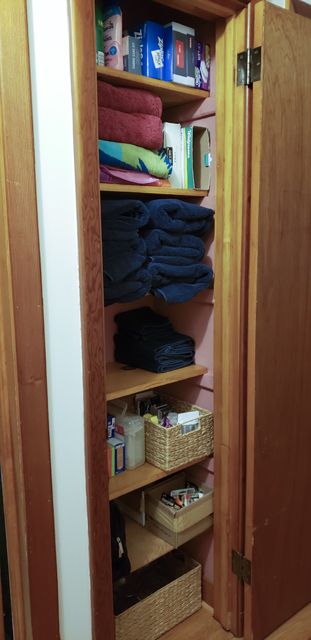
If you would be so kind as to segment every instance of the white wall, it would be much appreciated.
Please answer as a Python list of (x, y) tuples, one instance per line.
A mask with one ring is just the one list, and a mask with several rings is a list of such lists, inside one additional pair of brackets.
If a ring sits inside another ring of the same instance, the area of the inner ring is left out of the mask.
[(61, 640), (91, 640), (91, 614), (84, 440), (82, 360), (75, 181), (73, 145), (73, 125), (67, 0), (54, 0), (48, 3), (41, 0), (27, 0), (33, 107), (39, 226), (42, 272), (46, 349), (52, 474), (55, 522), (60, 614)]

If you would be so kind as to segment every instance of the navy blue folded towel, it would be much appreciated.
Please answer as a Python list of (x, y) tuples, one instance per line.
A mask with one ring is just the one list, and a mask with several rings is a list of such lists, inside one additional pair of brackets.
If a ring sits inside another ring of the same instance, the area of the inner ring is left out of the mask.
[(173, 331), (173, 328), (168, 318), (154, 312), (151, 308), (145, 306), (139, 308), (117, 314), (114, 318), (119, 331), (124, 330), (130, 331), (138, 337), (143, 336), (147, 338), (157, 330), (164, 330), (162, 329)]
[(119, 245), (118, 242), (104, 243), (103, 252), (104, 273), (111, 282), (119, 282), (141, 267), (146, 260), (146, 246), (144, 240), (137, 235), (137, 241), (130, 246)]
[(117, 302), (131, 302), (139, 299), (146, 295), (150, 291), (151, 283), (150, 275), (146, 269), (140, 268), (132, 273), (121, 281), (112, 283), (105, 275), (104, 278), (104, 293), (105, 307)]
[(103, 229), (114, 229), (118, 231), (130, 231), (141, 228), (147, 224), (149, 217), (148, 211), (144, 203), (138, 200), (105, 200), (103, 199), (101, 203), (101, 209), (102, 225)]
[(146, 230), (142, 229), (141, 234), (145, 241), (148, 255), (152, 261), (178, 265), (187, 265), (202, 261), (205, 251), (205, 246), (203, 241), (198, 237), (190, 235), (178, 235), (159, 229)]
[(213, 270), (208, 266), (201, 263), (186, 267), (176, 267), (172, 265), (149, 263), (148, 268), (152, 280), (151, 293), (156, 297), (163, 296), (168, 304), (174, 304), (188, 301), (201, 291), (209, 288), (212, 282), (213, 276)]
[(146, 205), (150, 216), (147, 225), (148, 230), (154, 228), (178, 234), (184, 234), (188, 233), (200, 237), (204, 235), (209, 229), (213, 221), (214, 212), (210, 209), (191, 203), (185, 202), (175, 199), (158, 199), (147, 202)]
[(193, 339), (189, 336), (175, 332), (168, 319), (154, 312), (148, 306), (118, 314), (114, 317), (119, 331), (114, 337), (115, 347), (115, 361), (155, 372), (165, 372), (194, 364), (195, 343)]

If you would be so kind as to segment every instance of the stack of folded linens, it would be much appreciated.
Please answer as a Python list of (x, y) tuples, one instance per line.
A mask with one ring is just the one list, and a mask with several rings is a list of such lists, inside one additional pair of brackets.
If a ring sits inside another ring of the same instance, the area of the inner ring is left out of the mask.
[(209, 266), (201, 262), (205, 252), (204, 242), (200, 238), (209, 230), (213, 222), (214, 213), (211, 209), (175, 199), (158, 199), (145, 203), (149, 213), (148, 225), (142, 230), (141, 234), (145, 241), (149, 261), (148, 269), (151, 279), (151, 291), (155, 297), (163, 296), (167, 303), (178, 303), (187, 301), (201, 291), (210, 287), (213, 277), (213, 271)]
[(117, 302), (128, 302), (138, 299), (150, 291), (151, 277), (146, 268), (146, 243), (138, 231), (147, 223), (149, 215), (145, 206), (142, 202), (135, 200), (105, 200), (102, 204), (102, 215), (104, 275), (105, 306)]
[[(100, 178), (102, 182), (110, 182), (129, 184), (139, 184), (137, 176), (133, 179), (132, 172), (152, 176), (154, 185), (159, 186), (157, 178), (167, 180), (172, 170), (171, 164), (162, 149), (163, 140), (161, 116), (162, 112), (162, 103), (160, 98), (146, 91), (116, 87), (98, 80), (98, 121), (100, 168)], [(115, 176), (111, 173), (107, 174), (106, 167), (121, 169), (127, 174)], [(140, 184), (147, 184), (144, 180)]]
[(168, 319), (156, 313), (148, 306), (118, 314), (114, 317), (118, 330), (114, 337), (115, 347), (115, 361), (157, 373), (165, 372), (185, 367), (194, 364), (195, 344), (194, 340), (189, 336), (176, 332)]

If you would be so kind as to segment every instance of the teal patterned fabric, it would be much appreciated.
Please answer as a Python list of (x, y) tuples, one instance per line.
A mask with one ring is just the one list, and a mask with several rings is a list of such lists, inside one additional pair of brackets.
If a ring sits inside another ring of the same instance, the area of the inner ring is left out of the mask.
[(124, 143), (119, 143), (99, 140), (99, 163), (130, 170), (135, 170), (142, 173), (146, 173), (162, 179), (168, 179), (172, 171), (172, 166), (164, 150), (155, 151), (151, 151), (141, 147)]

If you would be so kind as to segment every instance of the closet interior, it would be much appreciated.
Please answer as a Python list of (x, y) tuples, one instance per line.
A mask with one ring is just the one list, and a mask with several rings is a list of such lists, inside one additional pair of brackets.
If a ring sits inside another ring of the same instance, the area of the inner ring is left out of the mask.
[[(135, 395), (150, 390), (160, 395), (169, 396), (199, 408), (211, 417), (213, 410), (213, 311), (214, 299), (212, 282), (210, 287), (198, 293), (185, 302), (170, 305), (161, 297), (155, 297), (150, 293), (133, 302), (105, 304), (105, 351), (107, 412), (121, 400), (131, 409), (135, 404)], [(132, 572), (143, 567), (177, 547), (202, 566), (203, 588), (203, 599), (212, 605), (213, 579), (213, 436), (211, 427), (208, 454), (193, 453), (180, 464), (175, 461), (173, 467), (165, 470), (147, 462), (133, 469), (128, 469), (109, 478), (109, 500), (116, 501), (125, 514), (126, 526), (126, 544)], [(178, 123), (183, 127), (196, 124), (209, 130), (210, 143), (210, 189), (192, 189), (104, 183), (100, 182), (100, 195), (102, 212), (107, 201), (121, 200), (135, 199), (145, 203), (151, 200), (173, 199), (202, 206), (215, 211), (215, 181), (216, 153), (215, 126), (216, 110), (215, 23), (203, 19), (199, 15), (195, 16), (149, 0), (143, 4), (125, 1), (120, 4), (123, 16), (123, 31), (149, 20), (165, 25), (173, 21), (195, 29), (196, 40), (210, 44), (210, 91), (132, 74), (128, 72), (97, 65), (97, 80), (118, 87), (147, 90), (160, 97), (163, 107), (162, 122)], [(178, 333), (190, 336), (195, 342), (195, 364), (160, 373), (132, 367), (120, 362), (114, 362), (114, 338), (117, 328), (114, 318), (118, 314), (142, 307), (147, 307), (168, 319)], [(195, 524), (187, 534), (168, 532), (166, 528), (155, 522), (143, 509), (150, 513), (152, 499), (149, 493), (155, 492), (159, 502), (162, 491), (166, 490), (168, 479), (175, 487), (189, 477), (207, 488), (208, 511), (204, 510), (204, 517), (195, 518)], [(205, 247), (202, 263), (213, 269), (214, 257), (214, 223), (203, 237)], [(103, 258), (105, 270), (105, 230), (103, 229)], [(149, 527), (144, 521), (149, 518)]]

